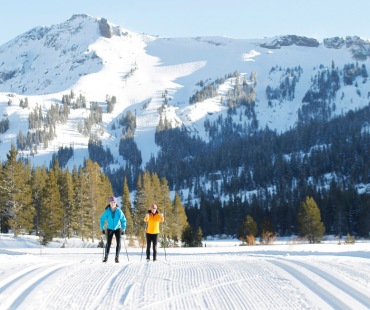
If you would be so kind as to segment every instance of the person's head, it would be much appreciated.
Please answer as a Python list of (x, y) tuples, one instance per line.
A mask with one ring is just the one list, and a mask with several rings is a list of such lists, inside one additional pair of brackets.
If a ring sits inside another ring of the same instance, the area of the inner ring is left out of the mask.
[(115, 209), (117, 205), (117, 198), (112, 196), (112, 197), (109, 198), (110, 207), (113, 209)]
[(154, 214), (158, 211), (158, 208), (156, 204), (152, 204), (150, 207), (150, 211)]

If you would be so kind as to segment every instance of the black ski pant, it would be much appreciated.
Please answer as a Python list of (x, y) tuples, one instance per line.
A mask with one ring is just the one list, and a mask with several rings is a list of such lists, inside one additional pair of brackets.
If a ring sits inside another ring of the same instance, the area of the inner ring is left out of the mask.
[(113, 236), (114, 234), (116, 241), (116, 256), (118, 257), (120, 252), (121, 246), (121, 240), (120, 235), (121, 229), (113, 230), (108, 229), (107, 231), (107, 235), (106, 254), (106, 258), (109, 254)]
[(153, 243), (153, 260), (156, 260), (157, 256), (157, 250), (158, 234), (152, 234), (146, 233), (147, 248), (146, 249), (146, 259), (150, 259), (150, 253), (151, 243)]

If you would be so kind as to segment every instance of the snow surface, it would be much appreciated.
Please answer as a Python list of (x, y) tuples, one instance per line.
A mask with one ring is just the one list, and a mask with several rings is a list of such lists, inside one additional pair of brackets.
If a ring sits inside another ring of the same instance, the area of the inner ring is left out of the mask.
[(48, 247), (40, 247), (37, 237), (25, 236), (15, 238), (10, 235), (0, 234), (0, 309), (7, 309), (170, 309), (370, 309), (370, 254), (368, 242), (346, 245), (335, 240), (314, 245), (297, 243), (294, 239), (272, 245), (240, 246), (239, 240), (205, 240), (203, 248), (159, 248), (158, 262), (146, 262), (141, 247), (126, 247), (122, 246), (119, 264), (115, 263), (112, 251), (107, 263), (102, 263), (102, 249), (97, 247), (97, 243), (82, 242), (77, 239), (69, 239), (62, 249), (63, 240), (51, 243)]

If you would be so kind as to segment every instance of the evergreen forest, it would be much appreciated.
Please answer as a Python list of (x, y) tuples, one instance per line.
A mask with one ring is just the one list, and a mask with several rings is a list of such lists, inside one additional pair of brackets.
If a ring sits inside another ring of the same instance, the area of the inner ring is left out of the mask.
[[(7, 159), (0, 168), (0, 223), (1, 233), (12, 231), (16, 237), (21, 234), (34, 234), (40, 237), (42, 244), (46, 244), (56, 237), (61, 237), (65, 238), (78, 237), (83, 240), (99, 240), (101, 235), (99, 223), (100, 217), (108, 204), (108, 198), (113, 195), (111, 183), (98, 164), (90, 159), (85, 160), (84, 166), (72, 171), (60, 167), (57, 158), (53, 163), (53, 167), (49, 169), (42, 167), (32, 167), (22, 159), (17, 157), (18, 152), (13, 145), (7, 155)], [(127, 220), (127, 232), (131, 244), (136, 236), (143, 243), (145, 224), (143, 220), (150, 206), (154, 201), (159, 207), (159, 212), (163, 213), (166, 220), (161, 232), (162, 240), (166, 240), (168, 246), (175, 246), (182, 238), (182, 232), (188, 225), (184, 207), (177, 193), (172, 202), (170, 198), (170, 192), (166, 178), (159, 179), (157, 174), (146, 172), (139, 176), (134, 201), (131, 203), (130, 192), (126, 180), (123, 181), (122, 196), (122, 208)]]
[[(189, 98), (189, 105), (216, 96), (218, 87), (227, 79), (233, 78), (233, 86), (222, 99), (222, 103), (227, 109), (227, 113), (206, 119), (203, 123), (207, 138), (201, 137), (185, 126), (174, 127), (163, 113), (169, 100), (167, 91), (163, 95), (163, 107), (159, 110), (160, 118), (155, 134), (155, 142), (161, 150), (143, 164), (141, 153), (135, 142), (136, 116), (129, 110), (111, 126), (122, 130), (119, 142), (119, 154), (125, 161), (125, 166), (117, 167), (111, 151), (104, 146), (97, 133), (91, 133), (91, 127), (100, 127), (103, 113), (110, 113), (116, 103), (115, 96), (107, 96), (105, 109), (97, 103), (90, 103), (90, 115), (79, 127), (79, 131), (89, 137), (89, 157), (83, 167), (75, 167), (71, 172), (64, 168), (73, 154), (73, 147), (63, 147), (54, 155), (49, 167), (31, 167), (26, 159), (17, 159), (17, 150), (13, 146), (1, 168), (0, 211), (1, 231), (34, 231), (45, 236), (46, 241), (57, 235), (68, 236), (77, 235), (83, 238), (97, 238), (99, 231), (97, 220), (110, 195), (121, 196), (126, 216), (132, 221), (131, 236), (140, 236), (141, 220), (149, 205), (154, 202), (167, 212), (167, 234), (173, 240), (180, 240), (183, 232), (189, 236), (190, 230), (195, 236), (224, 234), (240, 237), (240, 230), (245, 231), (245, 221), (256, 224), (256, 235), (262, 236), (266, 231), (283, 237), (300, 232), (300, 207), (309, 196), (318, 208), (325, 233), (341, 236), (348, 234), (358, 237), (370, 237), (370, 103), (363, 108), (351, 109), (345, 114), (334, 114), (338, 100), (351, 104), (339, 91), (342, 84), (356, 88), (359, 82), (369, 83), (366, 65), (347, 64), (340, 70), (333, 61), (330, 67), (319, 65), (303, 98), (296, 125), (283, 133), (259, 125), (255, 110), (257, 75), (253, 72), (249, 79), (235, 72), (212, 81), (201, 81), (197, 84), (201, 89)], [(85, 98), (72, 93), (62, 97), (62, 106), (53, 106), (45, 117), (38, 105), (29, 114), (29, 130), (26, 137), (21, 131), (17, 138), (17, 149), (36, 151), (40, 141), (46, 145), (55, 135), (56, 122), (64, 124), (71, 110), (86, 106)], [(271, 68), (270, 74), (281, 74), (279, 87), (266, 86), (266, 98), (270, 109), (292, 102), (302, 73), (302, 67), (283, 68), (276, 66)], [(3, 132), (8, 129), (9, 123), (5, 118), (2, 123)], [(21, 106), (25, 108), (29, 105), (26, 99)], [(135, 196), (131, 203), (130, 194)], [(357, 88), (358, 96), (362, 95)]]

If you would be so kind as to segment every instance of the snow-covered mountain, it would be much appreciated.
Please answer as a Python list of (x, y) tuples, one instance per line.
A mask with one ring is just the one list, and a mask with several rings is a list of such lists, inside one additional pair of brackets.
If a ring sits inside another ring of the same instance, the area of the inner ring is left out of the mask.
[[(231, 74), (237, 71), (247, 83), (253, 84), (256, 94), (255, 113), (260, 128), (268, 127), (282, 132), (295, 126), (302, 100), (312, 83), (312, 79), (319, 72), (334, 66), (341, 69), (348, 64), (358, 63), (369, 68), (370, 42), (359, 37), (329, 38), (319, 42), (315, 39), (290, 35), (261, 39), (236, 39), (221, 37), (161, 38), (133, 32), (112, 24), (103, 18), (95, 18), (85, 15), (75, 15), (64, 23), (47, 27), (37, 27), (0, 46), (0, 112), (3, 119), (9, 119), (9, 129), (0, 135), (0, 157), (4, 160), (11, 144), (15, 144), (20, 131), (26, 134), (28, 130), (28, 116), (35, 107), (40, 106), (44, 115), (54, 104), (62, 104), (62, 95), (74, 94), (86, 98), (86, 108), (72, 109), (67, 122), (57, 125), (55, 139), (50, 142), (47, 147), (40, 145), (31, 160), (34, 165), (49, 165), (52, 155), (60, 147), (74, 145), (74, 158), (67, 164), (70, 168), (81, 165), (88, 156), (87, 146), (89, 137), (78, 132), (78, 126), (89, 114), (90, 103), (97, 102), (105, 111), (107, 97), (115, 96), (117, 100), (112, 113), (103, 113), (101, 125), (92, 129), (97, 132), (104, 145), (109, 148), (116, 159), (117, 166), (125, 162), (118, 154), (118, 145), (122, 130), (118, 124), (120, 118), (129, 111), (136, 115), (135, 141), (142, 153), (143, 165), (159, 150), (154, 141), (154, 133), (161, 116), (171, 122), (173, 126), (184, 125), (204, 139), (208, 139), (203, 125), (205, 120), (216, 120), (220, 114), (226, 114), (228, 108), (223, 101), (225, 95), (233, 86), (235, 79)], [(356, 85), (340, 85), (341, 98), (337, 98), (334, 116), (369, 105), (370, 81), (359, 77)], [(266, 88), (276, 89), (287, 76), (286, 72), (299, 67), (300, 77), (295, 86), (293, 98), (267, 99)], [(215, 96), (190, 105), (188, 99), (201, 89), (201, 85), (226, 77), (225, 81), (218, 88)], [(21, 108), (19, 103), (27, 98), (29, 107)], [(25, 156), (30, 155), (30, 150), (20, 152)], [(252, 72), (257, 78), (254, 82), (250, 79)]]

